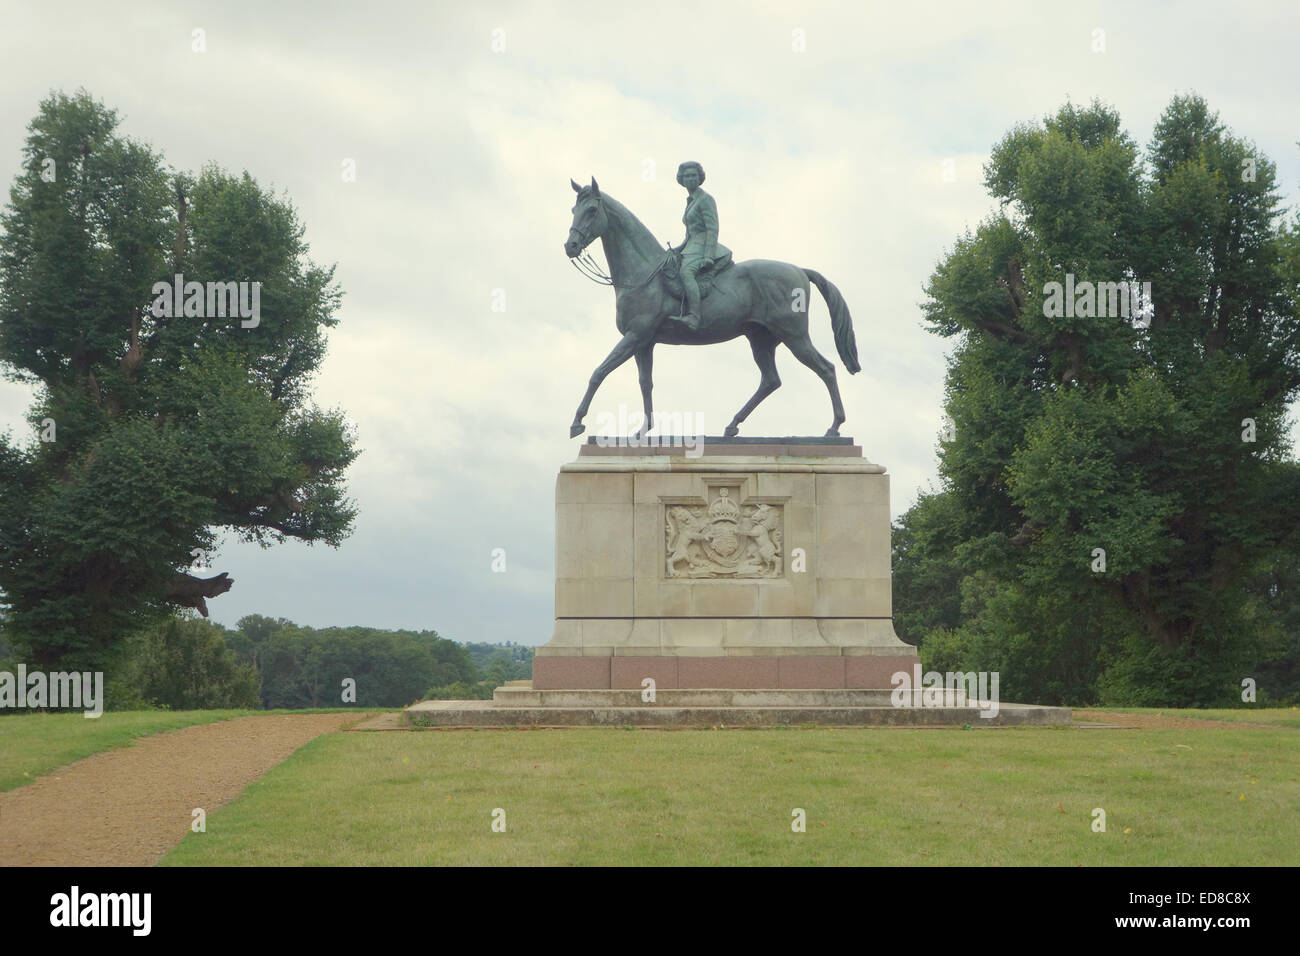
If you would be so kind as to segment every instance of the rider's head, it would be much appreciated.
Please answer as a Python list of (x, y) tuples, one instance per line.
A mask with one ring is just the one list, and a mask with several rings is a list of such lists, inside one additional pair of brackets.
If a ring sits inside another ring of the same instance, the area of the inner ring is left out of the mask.
[(686, 185), (683, 181), (684, 175), (688, 170), (694, 170), (698, 175), (698, 180), (697, 185), (702, 185), (705, 180), (705, 173), (701, 164), (694, 161), (688, 161), (680, 164), (676, 176), (676, 180), (679, 185)]

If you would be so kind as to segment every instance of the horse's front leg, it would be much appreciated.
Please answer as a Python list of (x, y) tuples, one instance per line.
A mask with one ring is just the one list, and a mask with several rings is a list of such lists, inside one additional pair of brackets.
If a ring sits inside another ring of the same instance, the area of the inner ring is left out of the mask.
[(654, 341), (635, 352), (639, 382), (643, 400), (644, 421), (632, 437), (639, 442), (645, 438), (653, 423), (652, 392), (653, 385), (652, 378), (652, 373)]
[(625, 362), (644, 346), (644, 336), (639, 328), (627, 332), (606, 358), (593, 372), (590, 378), (588, 388), (576, 412), (570, 431), (570, 437), (576, 437), (586, 429), (583, 422), (596, 392), (606, 377)]

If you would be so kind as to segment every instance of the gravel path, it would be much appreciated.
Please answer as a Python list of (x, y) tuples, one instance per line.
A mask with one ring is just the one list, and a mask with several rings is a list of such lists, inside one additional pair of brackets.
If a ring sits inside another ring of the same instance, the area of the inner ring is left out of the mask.
[(95, 866), (141, 866), (155, 864), (188, 833), (196, 807), (209, 813), (234, 799), (252, 782), (315, 737), (356, 721), (360, 715), (348, 714), (248, 716), (139, 738), (134, 745), (99, 753), (57, 769), (20, 788), (0, 794), (0, 865)]

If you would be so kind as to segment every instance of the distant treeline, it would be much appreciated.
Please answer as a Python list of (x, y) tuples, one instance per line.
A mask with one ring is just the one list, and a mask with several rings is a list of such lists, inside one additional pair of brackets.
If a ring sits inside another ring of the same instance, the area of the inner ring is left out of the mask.
[[(507, 681), (531, 678), (533, 648), (515, 644), (462, 644), (442, 637), (435, 631), (384, 630), (362, 627), (316, 629), (258, 615), (243, 617), (234, 630), (197, 618), (180, 615), (129, 639), (107, 677), (107, 705), (114, 710), (156, 707), (169, 709), (238, 708), (294, 709), (348, 706), (399, 707), (427, 698), (458, 699), (490, 698), (494, 689)], [(0, 671), (10, 654), (0, 634)]]

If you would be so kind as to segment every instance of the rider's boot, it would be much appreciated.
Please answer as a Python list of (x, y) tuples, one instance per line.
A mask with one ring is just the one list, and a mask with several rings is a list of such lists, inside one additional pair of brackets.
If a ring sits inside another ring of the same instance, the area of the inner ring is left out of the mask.
[(698, 331), (701, 320), (700, 311), (700, 302), (701, 298), (698, 285), (693, 275), (683, 271), (681, 278), (686, 297), (687, 311), (685, 315), (681, 316), (681, 320), (693, 331)]

